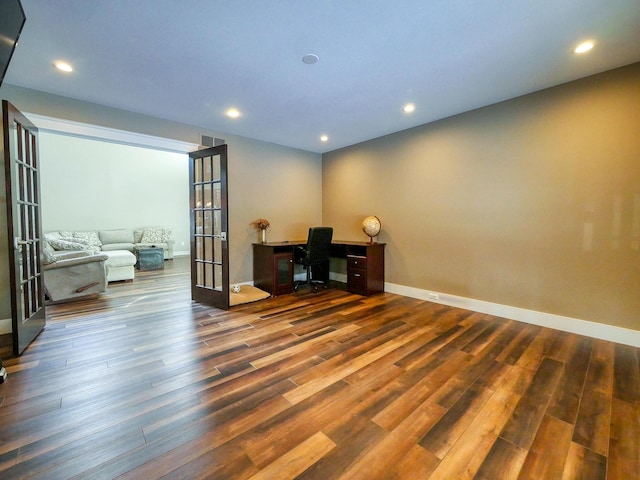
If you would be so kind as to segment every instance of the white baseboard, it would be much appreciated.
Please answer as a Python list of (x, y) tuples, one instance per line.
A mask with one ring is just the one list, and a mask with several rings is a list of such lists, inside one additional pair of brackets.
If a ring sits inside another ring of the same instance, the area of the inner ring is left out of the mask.
[(640, 331), (568, 317), (473, 299), (438, 292), (430, 291), (389, 283), (385, 283), (385, 291), (392, 293), (483, 313), (536, 325), (610, 341), (640, 348)]
[(12, 333), (12, 320), (13, 319), (10, 318), (6, 319), (0, 319), (0, 335)]
[(329, 278), (332, 280), (336, 281), (347, 284), (347, 275), (338, 273), (330, 272)]
[[(386, 282), (385, 291), (391, 293), (441, 304), (465, 309), (540, 326), (614, 342), (635, 347), (640, 347), (640, 331), (584, 320), (495, 303), (432, 291), (394, 284)], [(330, 279), (338, 282), (347, 283), (347, 275), (330, 272)]]
[(188, 250), (186, 251), (174, 251), (174, 257), (189, 256), (191, 252)]

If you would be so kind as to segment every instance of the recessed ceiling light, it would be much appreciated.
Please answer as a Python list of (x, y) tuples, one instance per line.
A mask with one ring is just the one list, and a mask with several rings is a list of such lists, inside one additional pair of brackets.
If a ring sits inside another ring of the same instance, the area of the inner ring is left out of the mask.
[(327, 142), (329, 139), (330, 138), (326, 135), (322, 135), (321, 134), (320, 139), (323, 142)]
[(404, 113), (412, 113), (415, 109), (415, 105), (411, 103), (404, 105), (403, 110)]
[(318, 63), (319, 59), (318, 55), (314, 54), (307, 54), (302, 57), (302, 59), (303, 63), (308, 64), (313, 64)]
[(574, 53), (581, 54), (579, 53), (584, 53), (589, 51), (594, 47), (594, 43), (591, 41), (585, 41), (577, 46), (574, 50)]
[(229, 117), (234, 118), (238, 118), (240, 115), (240, 111), (235, 108), (231, 108), (226, 111), (226, 115)]
[(54, 61), (54, 66), (59, 70), (63, 71), (64, 72), (72, 72), (73, 70), (72, 66), (69, 63), (61, 61), (56, 61), (55, 63)]

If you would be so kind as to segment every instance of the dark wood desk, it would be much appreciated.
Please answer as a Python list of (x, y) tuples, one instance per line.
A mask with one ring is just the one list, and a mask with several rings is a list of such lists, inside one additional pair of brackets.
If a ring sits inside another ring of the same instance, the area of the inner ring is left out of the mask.
[[(349, 241), (333, 241), (331, 257), (347, 259), (347, 291), (367, 296), (384, 291), (384, 250), (385, 244)], [(307, 241), (291, 241), (260, 243), (253, 243), (253, 267), (254, 285), (259, 288), (275, 295), (293, 293), (293, 249), (298, 245), (305, 246)]]

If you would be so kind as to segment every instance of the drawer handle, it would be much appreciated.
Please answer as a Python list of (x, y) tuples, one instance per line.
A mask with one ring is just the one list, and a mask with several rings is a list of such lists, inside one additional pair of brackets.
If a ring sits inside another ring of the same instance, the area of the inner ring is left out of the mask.
[(352, 276), (356, 277), (360, 277), (362, 275), (360, 274), (355, 274)]

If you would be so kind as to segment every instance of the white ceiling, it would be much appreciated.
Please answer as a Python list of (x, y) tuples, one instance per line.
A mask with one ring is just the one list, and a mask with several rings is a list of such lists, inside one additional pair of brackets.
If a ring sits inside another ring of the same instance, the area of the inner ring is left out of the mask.
[[(241, 135), (315, 152), (325, 152), (590, 75), (640, 61), (640, 0), (303, 0), (21, 0), (28, 19), (4, 82), (198, 126), (215, 132)], [(571, 53), (574, 46), (584, 39), (595, 39), (596, 48), (584, 56)], [(71, 62), (76, 70), (71, 74), (58, 73), (51, 65), (57, 58)], [(303, 55), (311, 53), (319, 55), (319, 62), (311, 66), (302, 62)], [(238, 108), (243, 116), (233, 120), (224, 115), (229, 106)], [(401, 111), (407, 101), (416, 104), (415, 113), (408, 115)], [(330, 136), (326, 144), (319, 140), (321, 133)]]

